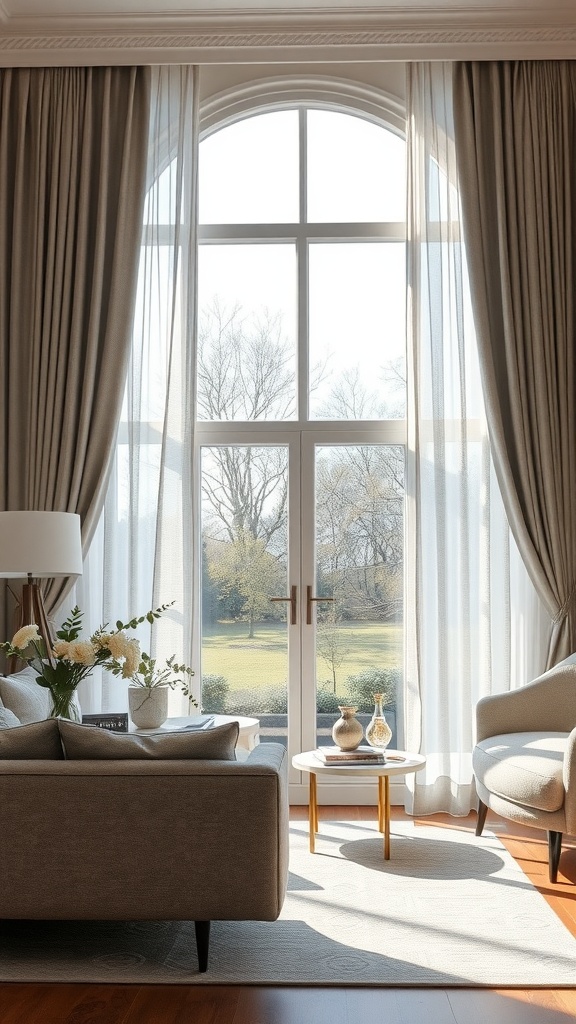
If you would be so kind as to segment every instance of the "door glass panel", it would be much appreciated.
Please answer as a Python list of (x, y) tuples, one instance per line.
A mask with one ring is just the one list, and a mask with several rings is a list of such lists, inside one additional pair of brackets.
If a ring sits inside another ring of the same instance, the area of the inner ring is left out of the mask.
[(400, 707), (403, 637), (404, 450), (402, 446), (382, 445), (324, 445), (316, 447), (315, 472), (315, 521), (316, 597), (330, 597), (332, 602), (316, 602), (316, 652), (317, 744), (332, 744), (331, 729), (338, 715), (338, 704), (352, 704), (358, 708), (358, 717), (365, 729), (372, 715), (375, 692), (383, 692), (386, 717), (393, 730), (391, 746), (397, 746), (401, 738)]
[(294, 244), (206, 244), (199, 247), (199, 302), (197, 387), (198, 419), (220, 421), (290, 420), (296, 416), (296, 253)]
[(287, 537), (288, 451), (285, 446), (224, 445), (202, 447), (202, 707), (204, 711), (258, 717), (261, 723), (260, 736), (286, 743), (287, 729), (288, 630), (287, 602), (270, 602), (270, 597), (288, 597), (288, 541)]
[(310, 279), (309, 320), (310, 342), (310, 416), (314, 419), (348, 420), (395, 419), (405, 416), (405, 243), (374, 243), (316, 243), (310, 245), (309, 266)]

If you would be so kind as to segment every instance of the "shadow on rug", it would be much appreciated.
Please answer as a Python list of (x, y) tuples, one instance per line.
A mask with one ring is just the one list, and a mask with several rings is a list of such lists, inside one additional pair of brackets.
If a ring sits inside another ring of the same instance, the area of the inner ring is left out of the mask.
[(471, 832), (400, 822), (393, 825), (391, 861), (384, 861), (382, 838), (372, 825), (356, 822), (322, 822), (314, 856), (309, 853), (306, 825), (292, 822), (289, 888), (282, 914), (277, 922), (213, 922), (208, 972), (198, 973), (193, 922), (62, 922), (4, 921), (0, 928), (0, 980), (19, 982), (330, 985), (413, 986), (573, 986), (576, 966), (576, 942), (496, 837), (488, 834), (478, 839)]

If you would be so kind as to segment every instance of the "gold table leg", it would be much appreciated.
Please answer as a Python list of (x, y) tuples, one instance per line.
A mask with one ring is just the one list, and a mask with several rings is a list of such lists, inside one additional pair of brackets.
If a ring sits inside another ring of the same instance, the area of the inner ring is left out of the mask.
[(384, 856), (386, 860), (390, 860), (390, 781), (388, 776), (378, 776), (378, 830), (384, 834)]
[(317, 786), (316, 774), (313, 771), (309, 773), (309, 848), (311, 853), (315, 853), (315, 835), (318, 830)]

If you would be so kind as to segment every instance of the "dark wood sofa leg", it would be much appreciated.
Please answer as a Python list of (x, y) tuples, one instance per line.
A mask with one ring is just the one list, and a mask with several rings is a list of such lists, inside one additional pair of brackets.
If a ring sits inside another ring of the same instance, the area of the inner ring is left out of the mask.
[(211, 921), (195, 921), (195, 928), (198, 962), (200, 974), (207, 972), (209, 945), (210, 927)]
[(487, 814), (488, 807), (480, 799), (478, 802), (477, 821), (475, 833), (476, 836), (481, 836), (484, 826)]
[(560, 832), (549, 830), (548, 834), (549, 870), (549, 879), (551, 883), (556, 883), (561, 851), (562, 839), (563, 834)]

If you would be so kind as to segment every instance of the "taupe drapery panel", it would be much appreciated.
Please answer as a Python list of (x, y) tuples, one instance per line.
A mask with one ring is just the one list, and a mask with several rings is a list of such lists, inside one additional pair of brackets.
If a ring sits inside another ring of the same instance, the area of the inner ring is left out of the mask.
[(463, 218), (485, 398), (493, 455), (511, 527), (533, 581), (554, 622), (547, 664), (551, 665), (576, 650), (576, 383), (575, 378), (576, 130), (576, 62), (562, 61), (456, 63), (454, 67), (455, 131), (463, 210)]
[[(0, 70), (0, 366), (0, 508), (79, 512), (85, 551), (101, 509), (125, 383), (142, 226), (149, 113), (149, 69), (140, 68), (55, 68)], [(63, 597), (63, 587), (55, 583), (46, 589), (48, 611)]]

